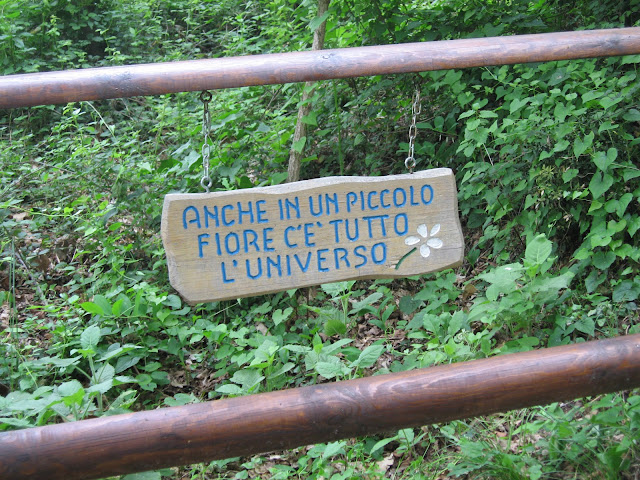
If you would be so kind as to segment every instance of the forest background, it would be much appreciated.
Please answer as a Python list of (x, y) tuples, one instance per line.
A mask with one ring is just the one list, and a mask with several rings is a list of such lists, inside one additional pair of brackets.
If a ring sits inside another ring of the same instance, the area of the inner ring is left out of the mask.
[[(638, 232), (640, 228), (640, 55), (632, 56), (324, 81), (310, 94), (306, 136), (292, 144), (302, 83), (215, 91), (211, 106), (213, 190), (283, 183), (291, 149), (303, 154), (302, 179), (334, 175), (385, 175), (404, 171), (413, 92), (418, 84), (423, 99), (415, 150), (419, 168), (450, 167), (456, 174), (466, 250), (465, 263), (457, 269), (403, 280), (344, 282), (246, 299), (187, 306), (170, 286), (159, 231), (163, 195), (170, 192), (197, 192), (202, 171), (202, 105), (196, 92), (0, 111), (0, 305), (0, 430), (13, 429), (294, 387), (639, 332), (637, 303), (640, 292)], [(462, 1), (334, 0), (321, 18), (312, 0), (131, 0), (22, 1), (0, 0), (0, 71), (5, 74), (302, 50), (310, 49), (314, 30), (326, 19), (325, 48), (333, 48), (640, 25), (640, 1), (626, 1)], [(398, 432), (392, 435), (345, 440), (262, 455), (126, 476), (127, 480), (171, 478), (599, 478), (636, 478), (640, 469), (640, 394), (624, 392)]]

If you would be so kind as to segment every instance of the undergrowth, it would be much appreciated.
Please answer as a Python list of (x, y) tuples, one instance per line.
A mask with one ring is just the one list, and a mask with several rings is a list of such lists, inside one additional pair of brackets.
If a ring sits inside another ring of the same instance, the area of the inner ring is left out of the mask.
[[(202, 106), (196, 92), (0, 111), (0, 251), (0, 325), (0, 429), (9, 430), (399, 371), (639, 332), (640, 126), (640, 55), (622, 57), (528, 64), (321, 82), (314, 94), (306, 141), (295, 147), (304, 152), (303, 176), (392, 174), (403, 171), (412, 94), (417, 83), (424, 99), (416, 143), (417, 168), (451, 167), (456, 174), (466, 250), (464, 265), (454, 270), (402, 280), (350, 281), (246, 299), (189, 306), (170, 288), (159, 230), (163, 194), (199, 190)], [(239, 458), (127, 476), (127, 480), (170, 478), (595, 478), (633, 478), (639, 471), (640, 396), (634, 390), (397, 432), (393, 435), (343, 440), (248, 458)], [(2, 74), (307, 49), (310, 44), (315, 13), (314, 2), (151, 1), (43, 2), (0, 1), (0, 66)], [(525, 2), (358, 2), (335, 0), (328, 15), (327, 48), (639, 25), (639, 1)], [(283, 183), (302, 86), (289, 84), (216, 91), (212, 105), (212, 154), (213, 190), (237, 189)]]

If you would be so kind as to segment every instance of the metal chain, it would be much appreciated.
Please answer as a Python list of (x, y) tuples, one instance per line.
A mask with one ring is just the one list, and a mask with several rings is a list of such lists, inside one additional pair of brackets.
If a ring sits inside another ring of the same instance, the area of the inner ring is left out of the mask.
[(209, 173), (210, 151), (209, 141), (210, 127), (210, 122), (209, 103), (212, 99), (212, 93), (206, 90), (200, 93), (200, 100), (202, 101), (204, 106), (203, 111), (203, 121), (202, 128), (204, 136), (204, 142), (202, 146), (203, 172), (203, 176), (200, 183), (206, 193), (208, 193), (213, 183)]
[(416, 124), (418, 115), (421, 113), (420, 92), (419, 88), (416, 88), (412, 103), (412, 122), (409, 128), (409, 156), (405, 160), (405, 166), (411, 174), (416, 165), (416, 161), (414, 155), (415, 143), (415, 139), (417, 135), (417, 128)]

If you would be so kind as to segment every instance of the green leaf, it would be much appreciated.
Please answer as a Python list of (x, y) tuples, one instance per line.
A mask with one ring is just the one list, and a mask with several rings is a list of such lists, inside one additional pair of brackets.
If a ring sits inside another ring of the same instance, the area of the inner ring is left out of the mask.
[(379, 300), (383, 297), (383, 293), (379, 292), (374, 292), (362, 300), (357, 302), (352, 305), (352, 310), (349, 312), (356, 314), (364, 310), (368, 310), (375, 311), (372, 306)]
[(91, 302), (84, 302), (79, 305), (86, 311), (94, 315), (104, 315), (105, 313), (101, 307), (95, 303)]
[(399, 303), (399, 307), (402, 313), (409, 315), (422, 305), (422, 300), (416, 300), (412, 295), (406, 295), (400, 299)]
[(343, 373), (343, 369), (337, 358), (338, 362), (319, 361), (315, 366), (315, 371), (320, 375), (327, 379), (335, 378)]
[(226, 384), (216, 388), (216, 392), (223, 394), (230, 395), (238, 395), (242, 393), (242, 388), (237, 385), (231, 384)]
[(367, 347), (362, 351), (357, 360), (353, 362), (353, 366), (364, 368), (368, 368), (374, 365), (378, 359), (382, 354), (385, 350), (385, 345), (375, 344)]
[(562, 179), (564, 183), (567, 183), (577, 176), (580, 170), (576, 169), (568, 169), (567, 171), (563, 172)]
[(246, 390), (250, 389), (259, 383), (265, 378), (258, 369), (245, 369), (236, 371), (230, 380), (234, 383), (242, 385)]
[(336, 335), (345, 335), (347, 328), (344, 322), (339, 318), (330, 318), (326, 321), (324, 331), (325, 335), (330, 337)]
[(284, 311), (280, 309), (276, 309), (273, 313), (273, 316), (272, 316), (274, 323), (276, 326), (283, 322), (287, 320), (292, 313), (293, 312), (293, 308), (291, 307), (287, 307)]
[(84, 330), (80, 336), (80, 340), (82, 348), (86, 350), (91, 349), (95, 350), (95, 348), (99, 342), (101, 336), (100, 332), (100, 328), (96, 325), (92, 325)]
[(592, 144), (594, 137), (594, 133), (592, 132), (587, 135), (583, 139), (577, 138), (574, 141), (573, 148), (574, 154), (577, 158), (586, 151)]
[(622, 218), (622, 217), (626, 211), (629, 204), (633, 199), (633, 194), (632, 194), (628, 192), (621, 196), (617, 204), (616, 212), (619, 217)]
[(529, 102), (530, 98), (531, 97), (527, 97), (523, 99), (514, 98), (511, 102), (509, 109), (510, 107), (510, 113), (512, 114), (521, 108)]
[(293, 142), (292, 147), (293, 150), (298, 153), (302, 153), (303, 150), (306, 143), (307, 138), (306, 136), (301, 138), (297, 141)]
[(595, 323), (593, 319), (589, 317), (581, 317), (578, 321), (573, 323), (575, 329), (592, 337), (595, 333)]
[(552, 242), (546, 238), (545, 234), (538, 234), (527, 246), (525, 252), (525, 260), (531, 265), (542, 265), (550, 256), (552, 249)]
[(631, 109), (623, 115), (623, 119), (632, 122), (640, 122), (640, 111), (636, 109)]
[(389, 443), (393, 442), (393, 441), (397, 440), (397, 435), (392, 437), (383, 439), (375, 443), (370, 452), (369, 455), (373, 456), (375, 452), (376, 452), (381, 449)]
[(308, 125), (316, 126), (318, 125), (317, 120), (317, 112), (312, 111), (307, 115), (303, 117), (302, 118), (302, 122)]
[(343, 448), (346, 444), (346, 441), (338, 441), (334, 442), (331, 442), (327, 444), (321, 458), (326, 459), (332, 457), (340, 453), (345, 453)]
[(607, 270), (616, 259), (616, 255), (611, 251), (604, 252), (600, 251), (593, 256), (593, 265), (600, 270)]
[(593, 157), (593, 160), (597, 167), (604, 172), (606, 172), (611, 164), (614, 162), (617, 157), (618, 152), (616, 148), (611, 148), (605, 153), (600, 151), (595, 153)]
[(309, 24), (309, 26), (312, 32), (315, 32), (322, 24), (322, 23), (326, 21), (329, 16), (330, 12), (328, 11), (321, 16), (317, 16), (312, 19)]
[(79, 381), (75, 380), (70, 380), (72, 381), (65, 382), (58, 386), (58, 393), (60, 396), (65, 398), (65, 404), (69, 406), (75, 403), (76, 404), (80, 405), (84, 397), (84, 390), (82, 386)]
[(589, 189), (592, 194), (594, 199), (600, 198), (603, 194), (607, 192), (614, 182), (612, 175), (597, 171), (593, 176), (591, 181), (589, 185)]
[(640, 295), (640, 284), (636, 282), (629, 280), (624, 280), (618, 285), (614, 288), (612, 297), (614, 302), (626, 302), (635, 301)]

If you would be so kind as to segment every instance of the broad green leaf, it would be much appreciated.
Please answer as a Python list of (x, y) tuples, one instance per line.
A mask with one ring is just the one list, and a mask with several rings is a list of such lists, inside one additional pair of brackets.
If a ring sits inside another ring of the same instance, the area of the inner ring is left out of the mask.
[(303, 117), (302, 118), (302, 122), (308, 125), (316, 126), (318, 125), (317, 120), (317, 112), (312, 111), (307, 115)]
[(100, 383), (114, 379), (115, 371), (114, 367), (107, 363), (104, 363), (101, 367), (96, 370), (94, 378), (92, 380), (95, 384)]
[(101, 307), (95, 303), (93, 302), (84, 302), (79, 305), (86, 311), (94, 315), (104, 315), (105, 313)]
[(297, 141), (293, 142), (292, 147), (293, 150), (298, 153), (302, 153), (303, 150), (306, 143), (307, 137), (305, 137), (307, 136), (303, 137)]
[(515, 98), (511, 101), (509, 109), (510, 109), (510, 113), (512, 114), (521, 108), (529, 102), (530, 98), (531, 97), (527, 97), (523, 99)]
[(597, 268), (601, 270), (607, 270), (616, 259), (616, 255), (611, 251), (603, 252), (601, 251), (596, 253), (593, 257), (593, 265)]
[(407, 315), (409, 315), (422, 305), (422, 300), (418, 300), (414, 298), (414, 297), (410, 295), (406, 295), (400, 299), (399, 306), (401, 312)]
[(340, 453), (345, 453), (343, 448), (346, 444), (346, 441), (338, 441), (334, 442), (331, 442), (327, 444), (321, 458), (326, 459), (332, 457)]
[(260, 370), (254, 369), (245, 369), (236, 371), (230, 380), (235, 383), (242, 385), (246, 389), (250, 389), (260, 382), (265, 378), (260, 372)]
[(84, 390), (81, 384), (76, 380), (72, 380), (67, 382), (62, 383), (58, 388), (58, 394), (63, 397), (64, 397), (64, 401), (67, 406), (74, 404), (74, 403), (80, 405), (84, 397)]
[(631, 109), (623, 115), (623, 119), (628, 121), (631, 122), (640, 122), (640, 111), (637, 109)]
[(81, 345), (83, 349), (95, 349), (95, 348), (99, 342), (101, 336), (100, 332), (100, 328), (96, 325), (92, 325), (84, 330), (81, 335), (80, 338)]
[(226, 384), (216, 388), (216, 392), (228, 395), (238, 395), (242, 393), (242, 388), (237, 385), (231, 384)]
[(551, 253), (552, 249), (552, 242), (546, 238), (545, 234), (540, 234), (533, 239), (527, 246), (525, 252), (525, 260), (531, 265), (542, 265), (547, 260)]
[(295, 364), (291, 362), (287, 362), (287, 363), (283, 365), (278, 370), (268, 375), (269, 379), (272, 379), (284, 374), (285, 373), (291, 370), (296, 366)]
[(607, 192), (614, 182), (613, 178), (611, 175), (598, 171), (593, 175), (593, 176), (591, 181), (589, 185), (589, 189), (592, 194), (594, 199), (601, 198), (603, 194)]
[(322, 351), (326, 354), (330, 354), (334, 352), (336, 352), (346, 345), (350, 343), (352, 343), (353, 339), (342, 339), (338, 341), (331, 344), (328, 344), (324, 346)]
[(614, 289), (612, 297), (614, 302), (626, 302), (635, 301), (640, 295), (640, 284), (636, 282), (629, 280), (625, 280), (618, 284)]
[(326, 21), (329, 16), (330, 12), (328, 11), (321, 16), (317, 16), (312, 19), (309, 24), (309, 26), (312, 32), (315, 32), (322, 24), (322, 23)]
[(374, 445), (371, 449), (369, 454), (372, 456), (379, 450), (381, 449), (389, 443), (390, 443), (397, 440), (397, 435), (392, 437), (383, 439), (378, 441)]
[(604, 172), (606, 172), (611, 164), (614, 162), (617, 157), (618, 151), (614, 148), (610, 148), (606, 154), (601, 151), (596, 152), (593, 157), (593, 160), (597, 167)]
[(331, 379), (341, 375), (343, 372), (342, 364), (335, 362), (319, 361), (315, 366), (315, 371), (320, 375), (327, 379)]
[(339, 297), (350, 291), (355, 282), (353, 281), (343, 281), (339, 282), (324, 284), (321, 285), (322, 290), (329, 295), (334, 298)]
[(595, 133), (591, 132), (582, 139), (578, 138), (574, 139), (573, 150), (574, 154), (577, 158), (581, 155), (592, 145)]
[(633, 194), (629, 193), (625, 193), (625, 194), (621, 196), (617, 204), (616, 212), (619, 217), (622, 217), (626, 211), (629, 204), (633, 199)]
[(500, 294), (507, 294), (513, 292), (517, 287), (515, 282), (522, 276), (523, 268), (521, 264), (513, 263), (483, 273), (478, 276), (492, 285), (486, 289), (486, 295), (489, 300), (496, 300)]
[(362, 351), (358, 358), (352, 365), (362, 368), (368, 368), (374, 365), (378, 359), (382, 354), (386, 350), (384, 345), (379, 345), (374, 344), (367, 347)]
[(384, 296), (381, 292), (374, 292), (362, 300), (353, 304), (350, 314), (356, 314), (363, 310), (371, 310), (375, 311), (372, 306), (379, 300)]
[(337, 335), (341, 336), (346, 334), (347, 328), (346, 324), (339, 318), (333, 317), (335, 318), (330, 318), (326, 321), (324, 330), (324, 334), (329, 337)]
[(589, 317), (582, 317), (577, 321), (572, 324), (577, 330), (590, 336), (593, 336), (595, 332), (595, 323), (593, 319)]
[(578, 175), (579, 171), (578, 169), (571, 169), (571, 168), (564, 172), (563, 171), (562, 179), (564, 183), (568, 183), (570, 181)]
[(273, 321), (276, 326), (283, 322), (287, 320), (292, 313), (293, 312), (293, 308), (291, 307), (287, 307), (284, 311), (281, 309), (277, 309), (273, 312), (273, 316), (272, 317)]

